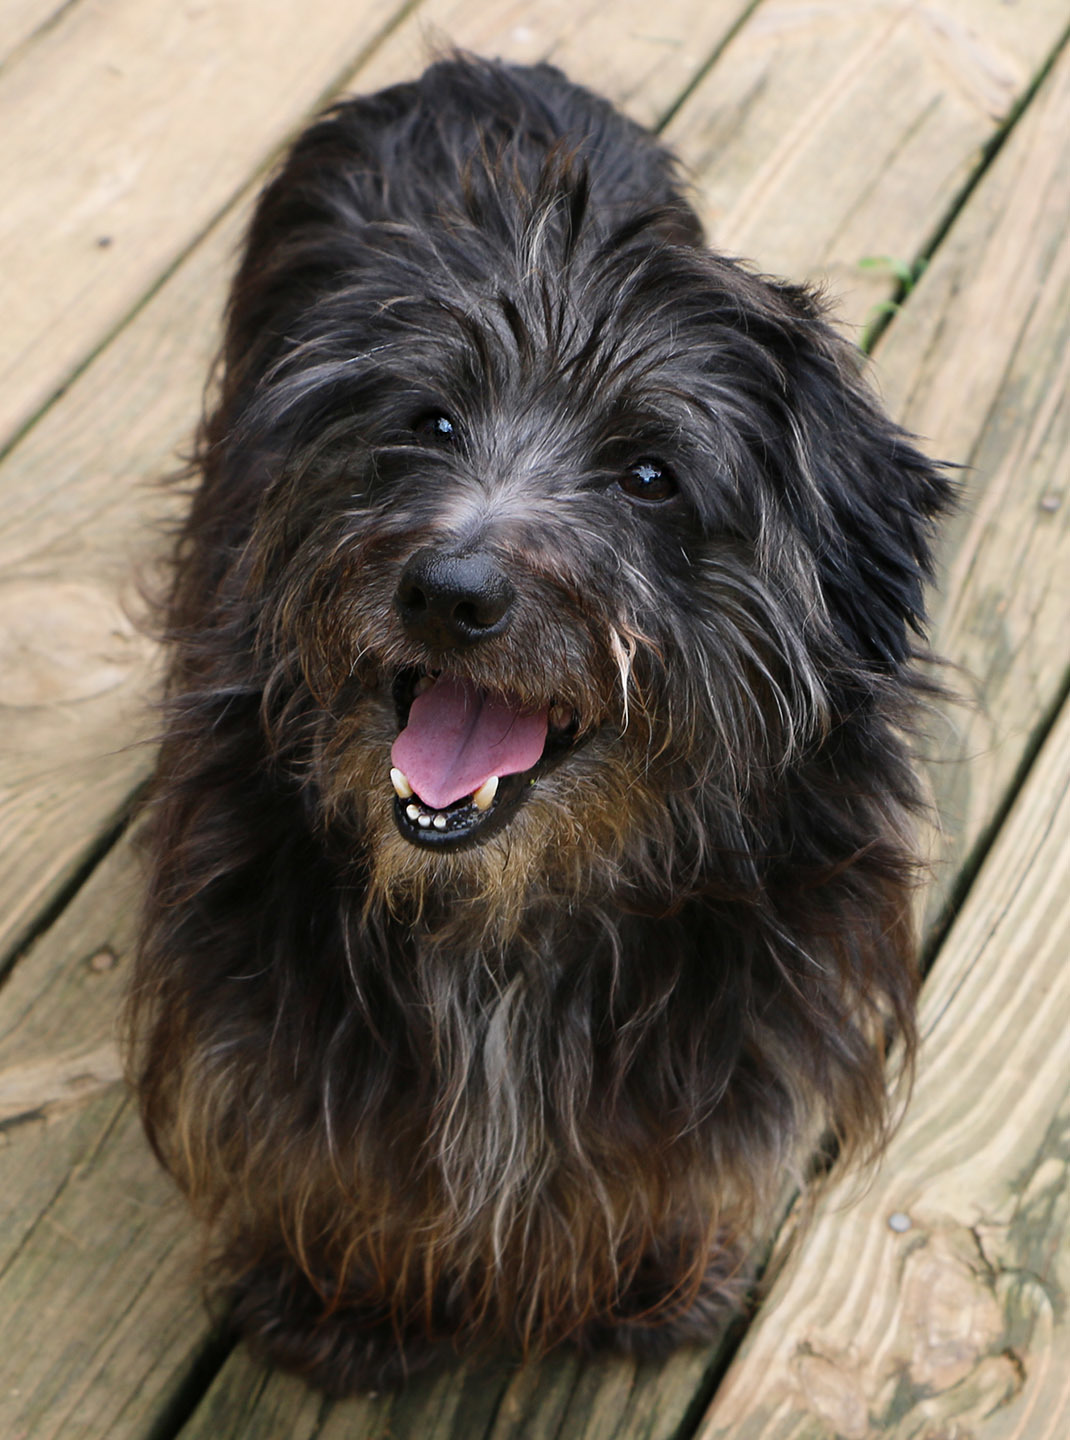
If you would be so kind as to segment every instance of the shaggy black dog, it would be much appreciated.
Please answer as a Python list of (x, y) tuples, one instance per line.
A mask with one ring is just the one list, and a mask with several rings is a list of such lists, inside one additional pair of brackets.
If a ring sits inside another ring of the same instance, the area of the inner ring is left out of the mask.
[(746, 1275), (746, 1258), (774, 1194), (817, 1136), (855, 1155), (878, 1145), (886, 1125), (884, 1050), (894, 1034), (908, 1056), (913, 1038), (912, 815), (919, 802), (904, 740), (920, 686), (912, 669), (934, 520), (948, 504), (948, 483), (876, 406), (812, 297), (707, 251), (670, 156), (647, 134), (555, 71), (450, 58), (413, 83), (337, 105), (300, 138), (258, 204), (230, 302), (220, 394), (203, 429), (196, 489), (168, 602), (169, 712), (147, 833), (151, 875), (130, 1014), (132, 1061), (149, 1136), (207, 1224), (215, 1276), (259, 1351), (336, 1392), (397, 1378), (436, 1352), (500, 1337), (532, 1351), (565, 1339), (638, 1348), (707, 1336)]

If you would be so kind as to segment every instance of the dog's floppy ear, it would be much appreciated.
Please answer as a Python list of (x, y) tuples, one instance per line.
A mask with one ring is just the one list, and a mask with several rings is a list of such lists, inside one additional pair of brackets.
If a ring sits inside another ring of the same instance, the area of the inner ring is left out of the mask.
[(792, 518), (814, 554), (829, 616), (840, 639), (854, 655), (883, 671), (896, 671), (910, 659), (912, 635), (922, 636), (924, 619), (923, 585), (932, 578), (935, 522), (954, 505), (954, 488), (943, 467), (922, 454), (910, 436), (884, 414), (861, 376), (861, 357), (826, 324), (813, 297), (797, 287), (780, 286), (780, 293), (796, 314), (797, 341), (787, 367), (796, 473), (786, 477), (785, 498)]

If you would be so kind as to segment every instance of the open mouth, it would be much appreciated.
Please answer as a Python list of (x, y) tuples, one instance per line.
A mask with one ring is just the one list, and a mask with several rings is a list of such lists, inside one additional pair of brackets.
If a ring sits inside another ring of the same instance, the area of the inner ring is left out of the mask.
[(506, 696), (488, 691), (456, 676), (408, 669), (398, 676), (393, 689), (400, 730), (392, 748), (391, 782), (395, 791), (394, 818), (402, 837), (415, 844), (449, 850), (480, 842), (509, 822), (540, 776), (557, 763), (576, 740), (576, 717), (570, 708), (553, 702), (539, 709), (524, 708)]

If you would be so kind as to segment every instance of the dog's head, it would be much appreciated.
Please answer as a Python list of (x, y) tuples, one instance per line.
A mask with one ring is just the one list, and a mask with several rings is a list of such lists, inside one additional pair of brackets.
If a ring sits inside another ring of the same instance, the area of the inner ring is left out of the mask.
[(866, 396), (849, 353), (804, 291), (771, 283), (699, 246), (692, 214), (680, 199), (629, 212), (600, 201), (583, 162), (555, 156), (532, 178), (487, 152), (471, 163), (449, 208), (427, 216), (354, 219), (341, 173), (314, 182), (308, 159), (268, 190), (231, 307), (228, 372), (208, 465), (226, 473), (225, 523), (245, 526), (250, 538), (220, 583), (243, 596), (264, 691), (264, 718), (280, 758), (308, 779), (322, 813), (359, 838), (388, 887), (476, 879), (484, 890), (547, 875), (550, 890), (590, 889), (593, 866), (622, 890), (667, 898), (714, 880), (755, 885), (754, 853), (792, 842), (775, 830), (785, 788), (808, 757), (856, 730), (897, 720), (912, 631), (919, 627), (931, 521), (946, 499), (943, 480)]

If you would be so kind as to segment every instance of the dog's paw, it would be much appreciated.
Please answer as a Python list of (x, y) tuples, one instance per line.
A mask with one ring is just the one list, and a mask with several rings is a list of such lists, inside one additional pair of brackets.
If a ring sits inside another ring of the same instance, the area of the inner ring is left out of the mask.
[(707, 1344), (719, 1338), (744, 1311), (751, 1283), (737, 1252), (720, 1252), (711, 1262), (695, 1295), (682, 1302), (676, 1293), (675, 1270), (664, 1269), (655, 1259), (645, 1261), (609, 1316), (587, 1326), (578, 1339), (584, 1351), (609, 1350), (636, 1356), (663, 1358), (682, 1345)]
[(231, 1289), (231, 1322), (257, 1358), (270, 1365), (302, 1376), (309, 1384), (335, 1397), (397, 1388), (402, 1382), (453, 1353), (449, 1346), (400, 1329), (382, 1309), (351, 1304), (329, 1305), (297, 1267), (284, 1264), (255, 1270)]

